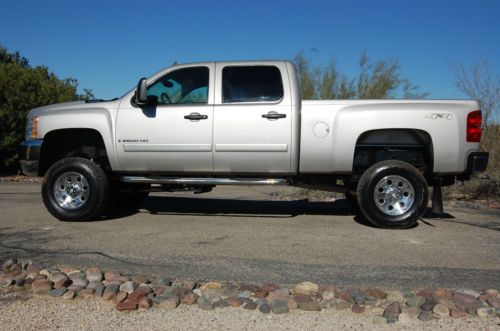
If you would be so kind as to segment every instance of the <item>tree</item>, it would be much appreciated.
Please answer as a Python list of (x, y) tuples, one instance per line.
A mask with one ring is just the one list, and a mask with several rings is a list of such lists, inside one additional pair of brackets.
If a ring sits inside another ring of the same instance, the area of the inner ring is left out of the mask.
[(26, 116), (29, 110), (40, 106), (57, 103), (81, 99), (93, 94), (88, 89), (83, 96), (77, 95), (77, 79), (60, 79), (46, 67), (41, 66), (31, 67), (27, 59), (21, 56), (19, 52), (9, 53), (6, 48), (0, 46), (0, 173), (12, 173), (18, 169), (17, 160), (17, 148), (24, 139)]
[(472, 65), (468, 70), (462, 62), (458, 64), (450, 67), (455, 76), (455, 85), (459, 91), (468, 97), (479, 101), (483, 118), (483, 134), (481, 140), (481, 147), (490, 152), (490, 158), (487, 172), (498, 179), (500, 166), (500, 76), (497, 72), (496, 75), (492, 73), (487, 60), (483, 59)]
[(313, 66), (310, 59), (306, 56), (302, 50), (295, 57), (293, 61), (297, 72), (301, 93), (303, 99), (353, 99), (388, 98), (395, 97), (396, 93), (402, 90), (404, 98), (424, 98), (429, 94), (419, 91), (418, 86), (414, 85), (407, 79), (401, 77), (399, 61), (385, 59), (379, 60), (374, 63), (370, 61), (366, 51), (362, 51), (359, 61), (360, 74), (356, 77), (350, 78), (338, 71), (335, 61), (331, 61), (327, 66)]
[(467, 69), (462, 62), (450, 68), (455, 76), (455, 85), (459, 91), (470, 98), (479, 100), (483, 117), (483, 125), (486, 130), (493, 124), (497, 123), (500, 119), (500, 75), (497, 74), (495, 78), (493, 77), (487, 59), (483, 59), (473, 65), (470, 69)]

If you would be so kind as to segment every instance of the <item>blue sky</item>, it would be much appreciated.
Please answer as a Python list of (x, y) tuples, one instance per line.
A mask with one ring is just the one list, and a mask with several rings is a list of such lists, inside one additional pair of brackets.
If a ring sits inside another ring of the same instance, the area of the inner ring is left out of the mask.
[(41, 1), (1, 1), (0, 6), (0, 44), (12, 51), (19, 50), (34, 65), (46, 65), (61, 78), (72, 77), (79, 80), (79, 89), (92, 88), (97, 98), (108, 98), (121, 95), (134, 85), (140, 77), (149, 75), (175, 62), (257, 59), (291, 59), (301, 48), (318, 64), (326, 64), (334, 57), (340, 70), (351, 76), (358, 73), (357, 65), (360, 52), (365, 48), (372, 59), (385, 58), (399, 59), (403, 74), (435, 98), (463, 98), (453, 85), (453, 76), (447, 66), (462, 62), (469, 65), (482, 58), (488, 59), (493, 73), (500, 73), (500, 0), (453, 1), (428, 0), (306, 1), (235, 1), (54, 1)]

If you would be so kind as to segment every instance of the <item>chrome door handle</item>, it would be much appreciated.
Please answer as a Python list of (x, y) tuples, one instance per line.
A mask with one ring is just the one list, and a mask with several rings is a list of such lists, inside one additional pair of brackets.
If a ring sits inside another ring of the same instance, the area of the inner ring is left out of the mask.
[(266, 114), (262, 114), (262, 118), (266, 118), (270, 120), (274, 120), (282, 118), (286, 118), (286, 114), (276, 113), (278, 112), (271, 111)]
[(206, 115), (200, 114), (195, 112), (188, 115), (185, 115), (184, 118), (185, 119), (196, 121), (201, 120), (207, 119), (209, 117)]

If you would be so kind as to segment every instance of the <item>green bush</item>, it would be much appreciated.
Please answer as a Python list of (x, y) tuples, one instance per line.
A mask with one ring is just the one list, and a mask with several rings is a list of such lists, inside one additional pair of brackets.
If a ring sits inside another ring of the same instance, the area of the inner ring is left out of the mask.
[(26, 116), (29, 110), (40, 106), (80, 99), (76, 92), (78, 82), (74, 79), (60, 79), (46, 67), (41, 66), (31, 67), (26, 58), (20, 56), (18, 52), (10, 53), (4, 48), (0, 46), (0, 174), (11, 174), (17, 172), (18, 168), (17, 161), (17, 149), (20, 143), (24, 140)]

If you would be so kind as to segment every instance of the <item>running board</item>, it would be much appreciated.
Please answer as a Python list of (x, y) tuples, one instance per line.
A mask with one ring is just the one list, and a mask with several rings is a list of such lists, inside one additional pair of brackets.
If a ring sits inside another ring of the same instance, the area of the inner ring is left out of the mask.
[(197, 178), (165, 177), (152, 177), (130, 176), (122, 176), (120, 179), (121, 182), (135, 184), (159, 184), (204, 185), (285, 185), (289, 184), (289, 180), (282, 178), (275, 178), (271, 179), (263, 178)]

